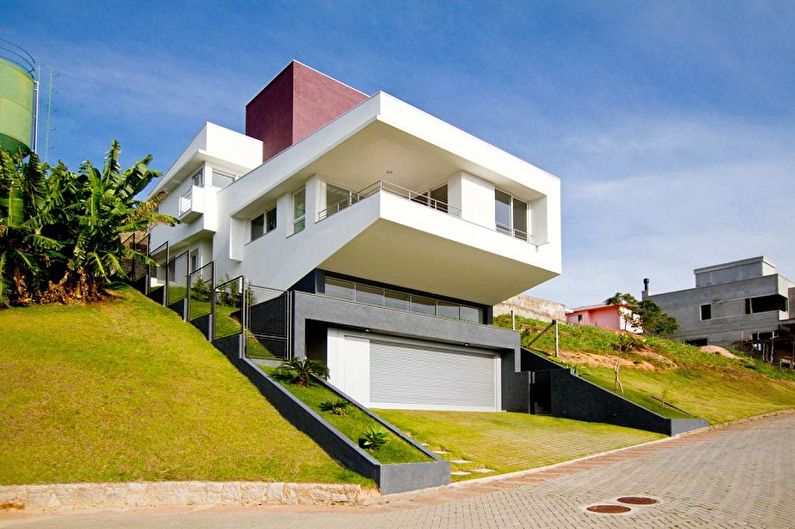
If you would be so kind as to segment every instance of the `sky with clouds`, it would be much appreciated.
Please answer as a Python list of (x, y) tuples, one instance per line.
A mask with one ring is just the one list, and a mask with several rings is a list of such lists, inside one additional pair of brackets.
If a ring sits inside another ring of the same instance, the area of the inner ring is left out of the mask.
[(293, 57), (365, 92), (386, 91), (555, 174), (563, 180), (563, 275), (529, 292), (574, 306), (599, 302), (617, 291), (640, 292), (642, 278), (651, 277), (654, 292), (691, 287), (694, 267), (764, 254), (774, 260), (783, 274), (795, 279), (795, 3), (770, 1), (444, 2), (244, 2), (98, 2), (5, 0), (0, 5), (0, 36), (24, 47), (54, 72), (54, 94), (48, 157), (76, 167), (84, 157), (99, 161), (112, 138), (121, 140), (126, 164), (152, 153), (155, 167), (164, 171), (205, 120), (241, 131), (244, 104)]

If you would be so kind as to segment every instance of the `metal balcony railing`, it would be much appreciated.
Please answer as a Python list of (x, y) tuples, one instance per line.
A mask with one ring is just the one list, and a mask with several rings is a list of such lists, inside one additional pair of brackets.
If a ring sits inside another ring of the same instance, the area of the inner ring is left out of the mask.
[(345, 209), (381, 191), (385, 191), (430, 208), (462, 219), (475, 225), (525, 241), (536, 246), (546, 245), (546, 241), (538, 242), (527, 231), (497, 223), (492, 226), (476, 223), (462, 217), (460, 208), (452, 206), (448, 203), (430, 197), (428, 192), (421, 193), (386, 181), (378, 181), (357, 192), (351, 191), (348, 198), (329, 206), (318, 213), (318, 222), (336, 214)]
[(441, 201), (430, 197), (428, 192), (422, 193), (385, 181), (378, 181), (357, 192), (351, 191), (348, 198), (331, 205), (318, 213), (318, 221), (323, 220), (364, 199), (381, 191), (386, 191), (390, 193), (448, 214), (460, 217), (461, 213), (460, 209), (451, 206), (447, 203)]

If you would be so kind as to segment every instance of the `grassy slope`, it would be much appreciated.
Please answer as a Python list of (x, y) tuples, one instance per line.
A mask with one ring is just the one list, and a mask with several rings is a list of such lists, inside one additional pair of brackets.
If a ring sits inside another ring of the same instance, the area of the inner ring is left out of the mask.
[(200, 479), (370, 483), (337, 464), (311, 440), (287, 423), (242, 375), (194, 329), (180, 321), (173, 312), (158, 306), (130, 289), (123, 289), (113, 300), (88, 306), (45, 306), (0, 310), (0, 327), (3, 331), (0, 368), (0, 484), (63, 482)]
[[(293, 383), (281, 382), (288, 390), (355, 443), (357, 443), (362, 434), (370, 428), (377, 428), (387, 433), (387, 443), (377, 451), (372, 452), (373, 457), (383, 463), (427, 462), (431, 459), (393, 433), (388, 431), (378, 423), (356, 407), (349, 405), (347, 415), (336, 415), (319, 409), (322, 402), (332, 402), (338, 400), (339, 396), (329, 389), (318, 384), (312, 384), (306, 388)], [(275, 370), (272, 368), (263, 368), (268, 372), (272, 374)]]
[[(676, 363), (675, 368), (638, 353), (621, 353), (622, 357), (637, 363), (644, 361), (654, 364), (656, 371), (650, 371), (625, 367), (620, 370), (620, 378), (625, 390), (624, 396), (666, 416), (673, 417), (688, 416), (660, 403), (655, 397), (660, 398), (684, 410), (693, 416), (702, 417), (715, 424), (766, 412), (795, 407), (795, 372), (779, 369), (749, 357), (730, 359), (714, 354), (701, 352), (698, 348), (662, 338), (645, 337), (646, 348)], [(613, 346), (618, 339), (614, 332), (587, 326), (560, 325), (560, 346), (562, 350), (610, 357), (618, 355)], [(610, 390), (614, 390), (614, 374), (612, 368), (581, 365), (574, 366), (583, 377)], [(527, 343), (547, 324), (532, 320), (516, 318), (523, 332), (522, 342)], [(532, 345), (534, 349), (550, 354), (554, 351), (553, 337), (549, 332)], [(510, 318), (499, 317), (497, 324), (510, 327)]]
[[(591, 454), (662, 438), (659, 434), (599, 423), (592, 423), (520, 413), (494, 413), (380, 410), (379, 414), (421, 442), (426, 442), (432, 450), (441, 449), (450, 452), (449, 459), (464, 459), (472, 462), (467, 464), (452, 464), (454, 470), (471, 470), (485, 467), (500, 473), (515, 471), (547, 465)], [(478, 473), (473, 473), (465, 478), (481, 477)]]

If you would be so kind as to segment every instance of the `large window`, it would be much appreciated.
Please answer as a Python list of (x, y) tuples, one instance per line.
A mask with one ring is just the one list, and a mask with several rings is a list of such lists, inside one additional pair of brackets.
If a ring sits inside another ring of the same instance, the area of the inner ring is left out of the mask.
[(528, 240), (527, 206), (527, 202), (519, 199), (509, 194), (499, 190), (495, 190), (495, 222), (497, 230), (520, 239)]
[(352, 191), (327, 183), (326, 186), (326, 208), (325, 212), (322, 212), (319, 220), (321, 220), (336, 213), (358, 201), (358, 194)]
[(204, 170), (202, 169), (192, 176), (192, 185), (198, 187), (204, 187)]
[(751, 298), (746, 298), (745, 303), (745, 313), (749, 314), (772, 311), (787, 311), (787, 298), (777, 294), (770, 295)]
[(427, 296), (412, 294), (328, 276), (325, 280), (325, 295), (331, 297), (359, 303), (389, 308), (426, 315), (478, 323), (483, 323), (483, 310), (478, 307), (442, 300)]
[(252, 219), (251, 221), (250, 240), (254, 240), (274, 230), (277, 225), (277, 208), (274, 206), (262, 214)]
[(306, 196), (305, 187), (293, 194), (293, 233), (297, 233), (303, 231), (305, 228), (306, 206)]

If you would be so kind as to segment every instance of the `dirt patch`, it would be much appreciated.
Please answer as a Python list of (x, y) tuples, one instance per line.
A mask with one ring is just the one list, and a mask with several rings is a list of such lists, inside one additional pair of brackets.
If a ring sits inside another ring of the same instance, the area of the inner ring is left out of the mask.
[(643, 357), (648, 359), (652, 362), (657, 363), (666, 368), (673, 368), (677, 367), (677, 364), (669, 358), (665, 356), (648, 349), (642, 349), (634, 352)]
[(587, 353), (583, 353), (561, 350), (560, 355), (562, 360), (568, 363), (598, 367), (602, 367), (613, 368), (617, 361), (621, 368), (638, 369), (649, 371), (656, 371), (658, 368), (649, 362), (644, 360), (637, 363), (629, 359), (616, 356), (606, 356)]
[(737, 359), (737, 356), (726, 349), (722, 347), (715, 345), (700, 346), (699, 349), (703, 352), (716, 354), (728, 358), (733, 359)]

